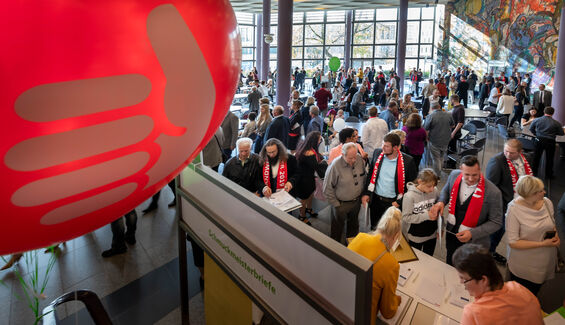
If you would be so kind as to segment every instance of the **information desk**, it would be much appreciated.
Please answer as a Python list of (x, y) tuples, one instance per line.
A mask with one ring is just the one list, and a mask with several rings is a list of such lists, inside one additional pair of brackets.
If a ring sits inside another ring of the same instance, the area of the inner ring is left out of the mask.
[[(411, 269), (412, 271), (407, 280), (400, 278), (397, 290), (412, 298), (412, 300), (399, 324), (411, 324), (418, 325), (422, 323), (413, 320), (418, 316), (414, 316), (419, 303), (425, 306), (436, 312), (437, 319), (443, 319), (444, 324), (459, 322), (462, 316), (463, 308), (455, 305), (451, 301), (456, 299), (462, 306), (466, 299), (471, 300), (462, 283), (460, 283), (457, 271), (451, 266), (418, 250), (414, 250), (419, 260), (400, 264), (402, 269)], [(430, 300), (439, 299), (439, 304), (434, 304), (421, 297), (422, 293), (427, 293)], [(445, 322), (447, 318), (451, 319), (451, 322)], [(458, 296), (463, 296), (463, 300)], [(423, 314), (419, 312), (421, 318)], [(400, 283), (404, 283), (403, 287)], [(434, 323), (427, 323), (431, 325)]]

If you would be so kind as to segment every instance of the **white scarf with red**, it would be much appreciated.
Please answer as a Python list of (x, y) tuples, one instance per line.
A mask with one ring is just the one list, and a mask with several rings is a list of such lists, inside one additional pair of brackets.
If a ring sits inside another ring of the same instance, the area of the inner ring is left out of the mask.
[[(513, 188), (515, 189), (518, 178), (519, 178), (516, 169), (513, 164), (509, 159), (506, 159), (507, 161), (511, 176), (512, 180)], [(528, 175), (533, 175), (532, 169), (531, 168), (529, 164), (523, 155), (521, 155), (521, 158), (524, 164), (525, 174)]]
[[(280, 189), (284, 189), (285, 185), (287, 182), (288, 177), (287, 170), (287, 162), (285, 161), (280, 161), (279, 164), (278, 172), (276, 189), (278, 190)], [(266, 161), (263, 166), (263, 177), (264, 183), (267, 187), (271, 188), (270, 181), (271, 177), (270, 176), (270, 165), (268, 161)]]
[[(467, 228), (476, 228), (478, 221), (481, 211), (484, 199), (485, 188), (485, 184), (484, 177), (481, 175), (477, 186), (473, 194), (472, 194), (470, 202), (461, 225)], [(448, 223), (454, 224), (455, 222), (456, 203), (459, 197), (459, 191), (463, 176), (464, 175), (460, 174), (455, 181), (451, 190), (449, 210)]]
[[(398, 194), (397, 199), (402, 199), (404, 192), (405, 171), (403, 157), (399, 149), (397, 152), (398, 154), (397, 169), (396, 173), (397, 177), (397, 192)], [(384, 151), (379, 156), (376, 161), (368, 188), (369, 191), (372, 192), (375, 190), (375, 187), (378, 169), (382, 160), (384, 156)]]

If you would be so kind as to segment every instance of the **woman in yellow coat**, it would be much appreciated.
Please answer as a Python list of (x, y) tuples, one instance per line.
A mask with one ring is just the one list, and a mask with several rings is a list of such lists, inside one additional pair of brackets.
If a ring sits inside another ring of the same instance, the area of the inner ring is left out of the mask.
[(401, 219), (402, 215), (400, 210), (394, 207), (390, 207), (383, 215), (378, 224), (376, 231), (372, 233), (360, 233), (349, 243), (348, 248), (374, 262), (373, 269), (372, 298), (371, 313), (371, 324), (375, 324), (378, 311), (386, 318), (391, 318), (395, 315), (401, 300), (400, 296), (396, 296), (396, 290), (399, 273), (399, 264), (389, 251), (395, 250), (399, 243), (401, 232)]

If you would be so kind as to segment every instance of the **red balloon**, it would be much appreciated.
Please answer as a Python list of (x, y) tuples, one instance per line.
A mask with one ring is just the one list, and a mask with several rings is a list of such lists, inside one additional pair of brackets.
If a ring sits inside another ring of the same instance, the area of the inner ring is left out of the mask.
[(82, 235), (109, 223), (137, 206), (167, 184), (201, 151), (225, 117), (234, 94), (241, 60), (240, 40), (233, 10), (227, 0), (119, 0), (59, 1), (54, 2), (16, 1), (3, 3), (0, 13), (0, 45), (0, 75), (1, 141), (0, 146), (2, 185), (0, 192), (0, 255), (44, 247)]

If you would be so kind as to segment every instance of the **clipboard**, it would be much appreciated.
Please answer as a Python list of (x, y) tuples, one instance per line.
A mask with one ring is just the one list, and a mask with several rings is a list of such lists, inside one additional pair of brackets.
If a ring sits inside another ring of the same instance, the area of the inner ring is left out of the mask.
[(404, 234), (401, 234), (400, 243), (400, 244), (396, 250), (392, 252), (391, 253), (399, 263), (402, 263), (414, 261), (418, 260), (418, 258), (413, 249), (409, 244), (407, 240), (405, 239)]

